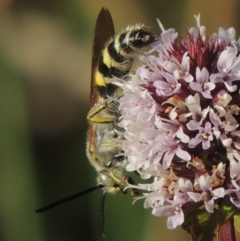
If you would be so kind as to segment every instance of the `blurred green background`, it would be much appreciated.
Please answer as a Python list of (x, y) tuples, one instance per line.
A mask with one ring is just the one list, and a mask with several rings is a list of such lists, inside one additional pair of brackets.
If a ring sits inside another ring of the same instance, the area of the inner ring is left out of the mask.
[[(234, 26), (239, 34), (240, 26), (239, 18), (240, 2), (236, 0), (157, 0), (124, 0), (120, 1), (106, 0), (41, 0), (0, 0), (0, 189), (0, 241), (93, 241), (104, 240), (99, 233), (98, 207), (101, 194), (99, 190), (72, 202), (56, 208), (45, 213), (36, 214), (34, 210), (55, 200), (95, 185), (95, 171), (88, 162), (85, 152), (85, 141), (87, 127), (86, 116), (88, 109), (92, 41), (96, 17), (103, 6), (109, 8), (115, 23), (115, 29), (118, 31), (130, 24), (145, 23), (151, 27), (154, 32), (159, 33), (156, 17), (160, 19), (165, 28), (173, 27), (182, 35), (186, 36), (186, 29), (196, 25), (193, 15), (201, 12), (201, 23), (205, 25), (209, 34), (217, 31), (220, 26), (226, 28)], [(107, 240), (121, 241), (126, 240), (151, 241), (179, 241), (189, 240), (188, 236), (179, 228), (170, 232), (166, 226), (166, 219), (151, 217), (151, 210), (144, 210), (142, 200), (132, 205), (132, 196), (124, 195), (107, 196), (106, 205), (106, 224)]]

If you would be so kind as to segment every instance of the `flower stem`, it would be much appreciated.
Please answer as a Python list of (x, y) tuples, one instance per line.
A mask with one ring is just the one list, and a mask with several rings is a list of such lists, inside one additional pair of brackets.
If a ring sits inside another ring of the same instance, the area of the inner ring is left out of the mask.
[(233, 218), (229, 219), (228, 221), (224, 226), (219, 228), (219, 230), (217, 240), (220, 241), (236, 241), (235, 231), (234, 226), (234, 222)]

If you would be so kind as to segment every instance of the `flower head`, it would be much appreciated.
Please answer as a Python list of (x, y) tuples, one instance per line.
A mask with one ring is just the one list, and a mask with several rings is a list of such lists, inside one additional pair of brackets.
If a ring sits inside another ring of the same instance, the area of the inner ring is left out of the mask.
[(186, 39), (177, 40), (177, 32), (173, 29), (165, 30), (160, 26), (163, 31), (158, 42), (154, 44), (153, 49), (140, 58), (144, 63), (128, 81), (122, 83), (123, 96), (120, 100), (119, 108), (122, 114), (121, 120), (119, 124), (125, 131), (123, 143), (123, 150), (128, 159), (127, 171), (137, 171), (144, 180), (153, 177), (153, 181), (143, 185), (133, 186), (142, 190), (145, 201), (144, 207), (152, 208), (152, 213), (157, 216), (169, 215), (167, 224), (169, 228), (174, 228), (184, 222), (184, 212), (191, 204), (196, 203), (205, 208), (207, 212), (212, 213), (218, 206), (219, 200), (229, 199), (236, 207), (240, 207), (240, 129), (239, 125), (240, 101), (240, 42), (235, 40), (235, 30), (231, 28), (227, 30), (220, 28), (219, 32), (207, 37), (205, 27), (200, 25), (200, 20), (197, 16), (197, 28), (192, 28), (188, 31)]

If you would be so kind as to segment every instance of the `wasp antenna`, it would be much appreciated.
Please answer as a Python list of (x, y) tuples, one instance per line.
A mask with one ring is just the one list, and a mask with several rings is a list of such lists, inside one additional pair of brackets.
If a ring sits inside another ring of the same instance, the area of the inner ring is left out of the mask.
[(106, 237), (105, 228), (105, 208), (104, 210), (105, 205), (106, 195), (108, 193), (104, 192), (103, 192), (100, 202), (100, 217), (99, 215), (100, 220), (99, 225), (100, 223), (100, 230), (102, 237), (106, 238), (104, 237)]
[(50, 204), (46, 206), (35, 210), (37, 212), (43, 212), (53, 208), (67, 202), (71, 201), (87, 194), (94, 191), (94, 190), (102, 188), (102, 186), (101, 185), (98, 185), (94, 186), (90, 188), (80, 192), (74, 194), (61, 199)]

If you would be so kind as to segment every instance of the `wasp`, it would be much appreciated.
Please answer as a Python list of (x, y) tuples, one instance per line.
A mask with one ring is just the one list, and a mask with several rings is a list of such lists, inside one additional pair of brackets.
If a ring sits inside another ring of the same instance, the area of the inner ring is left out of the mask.
[(156, 41), (156, 38), (145, 25), (136, 25), (128, 27), (115, 36), (113, 21), (110, 13), (107, 8), (102, 8), (97, 19), (96, 23), (93, 46), (91, 82), (90, 103), (90, 110), (87, 116), (89, 124), (89, 129), (87, 133), (87, 141), (86, 150), (87, 156), (90, 162), (97, 171), (97, 185), (89, 189), (60, 200), (45, 207), (35, 210), (39, 212), (45, 211), (51, 208), (84, 195), (97, 189), (103, 189), (101, 212), (102, 223), (101, 232), (105, 237), (104, 226), (104, 201), (107, 193), (125, 193), (124, 189), (132, 179), (125, 175), (125, 168), (127, 164), (127, 158), (120, 154), (122, 153), (121, 142), (123, 139), (124, 130), (117, 126), (121, 115), (118, 109), (118, 100), (122, 95), (122, 88), (115, 84), (116, 78), (122, 78), (130, 73), (134, 59), (137, 54), (138, 50)]
[(107, 9), (103, 8), (100, 13), (97, 20), (93, 48), (92, 75), (90, 101), (91, 108), (88, 114), (87, 118), (89, 122), (89, 127), (87, 145), (87, 155), (90, 162), (95, 168), (97, 172), (97, 183), (101, 186), (105, 193), (110, 192), (123, 192), (127, 179), (124, 175), (124, 169), (128, 161), (117, 154), (121, 153), (121, 141), (123, 138), (123, 130), (117, 124), (121, 114), (118, 109), (118, 100), (122, 95), (121, 88), (114, 84), (115, 78), (122, 78), (128, 74), (131, 69), (134, 59), (139, 49), (155, 41), (155, 36), (143, 25), (137, 25), (128, 27), (120, 33), (114, 36), (114, 28), (112, 19), (110, 13)]

